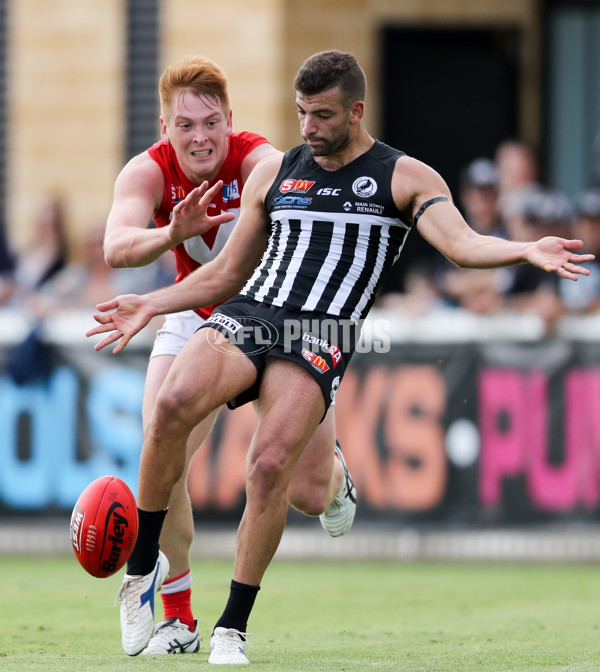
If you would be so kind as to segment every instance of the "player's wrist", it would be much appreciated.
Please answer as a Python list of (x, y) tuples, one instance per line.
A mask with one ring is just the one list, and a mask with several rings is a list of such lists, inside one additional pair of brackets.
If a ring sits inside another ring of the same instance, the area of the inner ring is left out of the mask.
[(536, 242), (529, 242), (525, 243), (522, 243), (522, 255), (518, 261), (524, 262), (533, 263), (535, 264), (535, 260), (536, 254), (538, 247)]
[(185, 238), (181, 236), (181, 233), (179, 227), (175, 227), (174, 224), (175, 214), (174, 218), (169, 226), (163, 228), (162, 230), (164, 233), (165, 238), (164, 243), (168, 249), (175, 247), (179, 244), (183, 242)]
[(144, 311), (148, 317), (149, 320), (158, 315), (163, 315), (172, 312), (177, 312), (177, 308), (175, 308), (173, 302), (176, 296), (172, 296), (169, 287), (165, 287), (144, 296)]

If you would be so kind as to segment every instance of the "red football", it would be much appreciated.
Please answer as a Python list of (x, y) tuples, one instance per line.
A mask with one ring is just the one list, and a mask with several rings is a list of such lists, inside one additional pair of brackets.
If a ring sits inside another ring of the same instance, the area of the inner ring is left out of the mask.
[(114, 476), (104, 476), (95, 480), (87, 486), (80, 496), (74, 507), (70, 524), (71, 540), (75, 555), (83, 568), (94, 577), (103, 578), (113, 575), (124, 566), (132, 551), (136, 541), (138, 532), (138, 517), (136, 501), (132, 492), (124, 481)]

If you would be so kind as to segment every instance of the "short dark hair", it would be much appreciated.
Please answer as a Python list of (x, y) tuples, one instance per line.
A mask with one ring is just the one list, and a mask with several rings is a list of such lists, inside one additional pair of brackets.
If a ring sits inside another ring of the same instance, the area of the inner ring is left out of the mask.
[(349, 108), (355, 101), (364, 101), (367, 87), (365, 74), (353, 54), (333, 50), (316, 53), (309, 57), (300, 68), (294, 81), (295, 90), (307, 96), (312, 96), (330, 89), (339, 86), (342, 93), (344, 107)]

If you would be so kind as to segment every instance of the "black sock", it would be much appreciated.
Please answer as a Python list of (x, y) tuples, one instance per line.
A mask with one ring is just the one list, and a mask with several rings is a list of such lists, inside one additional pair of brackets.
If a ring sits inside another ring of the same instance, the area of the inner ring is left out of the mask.
[(232, 580), (230, 590), (230, 595), (224, 611), (214, 627), (234, 628), (244, 634), (247, 630), (247, 625), (248, 619), (253, 607), (260, 586), (253, 586)]
[(159, 548), (159, 539), (163, 523), (168, 509), (154, 512), (144, 511), (138, 508), (139, 524), (137, 540), (133, 551), (127, 563), (127, 574), (132, 575), (146, 575), (152, 572), (157, 561)]

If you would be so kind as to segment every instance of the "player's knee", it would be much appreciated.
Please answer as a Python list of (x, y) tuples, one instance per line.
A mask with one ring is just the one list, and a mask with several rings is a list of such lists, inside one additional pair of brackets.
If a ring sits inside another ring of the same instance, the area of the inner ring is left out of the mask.
[(321, 487), (307, 486), (300, 488), (297, 487), (288, 489), (288, 498), (290, 505), (302, 513), (308, 516), (318, 516), (325, 511), (330, 502), (329, 489), (326, 484)]
[(193, 399), (183, 391), (176, 389), (162, 392), (157, 397), (155, 404), (153, 416), (151, 421), (155, 428), (161, 430), (165, 433), (170, 433), (177, 430), (180, 431), (185, 428), (191, 431), (199, 420), (196, 409), (194, 408)]
[(279, 451), (271, 450), (263, 450), (250, 464), (248, 468), (247, 479), (247, 485), (249, 490), (255, 493), (258, 498), (265, 498), (275, 494), (286, 493), (288, 485), (284, 458)]

